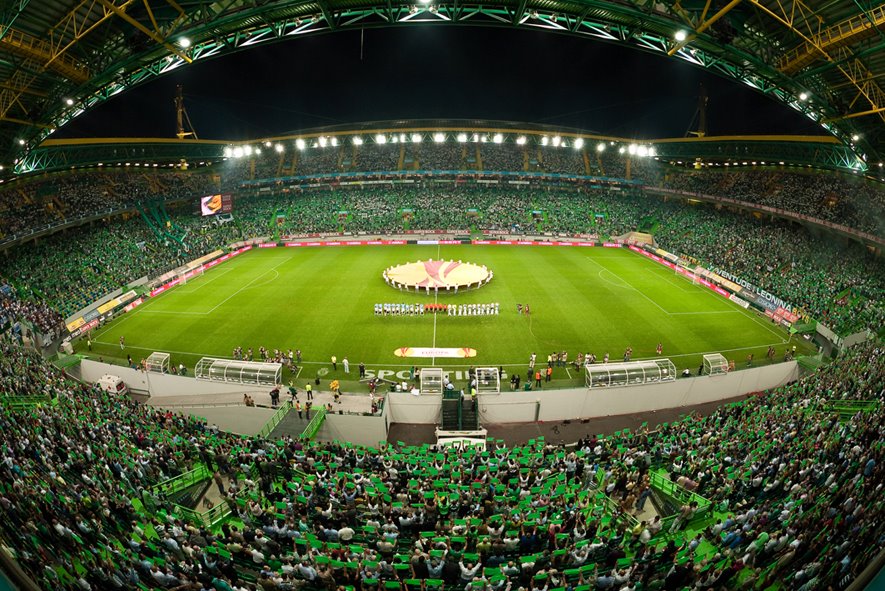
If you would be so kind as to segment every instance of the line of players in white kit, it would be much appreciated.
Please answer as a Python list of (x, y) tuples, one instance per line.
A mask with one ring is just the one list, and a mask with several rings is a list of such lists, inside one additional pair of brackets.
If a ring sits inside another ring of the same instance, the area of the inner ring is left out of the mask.
[(374, 305), (374, 316), (418, 316), (433, 313), (445, 313), (450, 316), (499, 316), (499, 303), (488, 303), (447, 305), (429, 304), (431, 305), (419, 304), (391, 303), (379, 303)]

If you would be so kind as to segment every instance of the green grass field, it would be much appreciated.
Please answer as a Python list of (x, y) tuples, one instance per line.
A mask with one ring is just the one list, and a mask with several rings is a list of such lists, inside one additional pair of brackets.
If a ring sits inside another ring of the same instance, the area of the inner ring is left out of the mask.
[[(600, 360), (608, 352), (612, 361), (620, 361), (627, 346), (634, 348), (633, 360), (655, 357), (656, 343), (663, 343), (663, 356), (672, 359), (678, 368), (697, 369), (703, 353), (721, 352), (741, 369), (752, 352), (757, 364), (764, 363), (767, 346), (775, 345), (779, 361), (788, 345), (807, 353), (810, 346), (763, 318), (627, 249), (469, 245), (437, 246), (406, 245), (255, 249), (163, 294), (93, 332), (92, 356), (118, 362), (130, 354), (136, 362), (155, 350), (171, 353), (173, 363), (191, 367), (203, 356), (230, 357), (235, 347), (296, 349), (304, 353), (299, 380), (314, 378), (319, 370), (326, 379), (337, 376), (345, 389), (356, 388), (356, 367), (362, 360), (370, 370), (402, 371), (413, 365), (429, 365), (431, 360), (398, 358), (393, 351), (400, 347), (470, 347), (479, 351), (473, 359), (436, 359), (436, 365), (462, 372), (470, 365), (504, 366), (507, 371), (525, 371), (530, 353), (537, 352), (541, 367), (549, 352), (566, 350), (571, 361), (579, 351), (595, 353)], [(385, 285), (380, 273), (391, 264), (430, 258), (459, 259), (489, 266), (495, 273), (493, 281), (479, 290), (438, 296), (440, 303), (501, 303), (501, 315), (496, 317), (456, 317), (428, 315), (413, 317), (375, 317), (373, 307), (376, 302), (431, 303), (435, 296), (407, 295)], [(584, 382), (574, 369), (555, 368), (556, 387)], [(351, 374), (345, 377), (340, 362), (337, 372), (329, 372), (331, 355), (350, 358)], [(517, 315), (516, 303), (530, 304), (532, 316)], [(85, 340), (80, 340), (76, 350), (88, 354)], [(117, 341), (123, 335), (127, 346), (122, 352)]]

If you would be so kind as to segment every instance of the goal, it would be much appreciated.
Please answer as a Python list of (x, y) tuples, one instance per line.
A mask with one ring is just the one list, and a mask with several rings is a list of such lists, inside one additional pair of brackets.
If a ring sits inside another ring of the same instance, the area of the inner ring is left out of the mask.
[(179, 280), (179, 285), (183, 285), (203, 275), (204, 271), (203, 267), (201, 266), (180, 273), (178, 276)]

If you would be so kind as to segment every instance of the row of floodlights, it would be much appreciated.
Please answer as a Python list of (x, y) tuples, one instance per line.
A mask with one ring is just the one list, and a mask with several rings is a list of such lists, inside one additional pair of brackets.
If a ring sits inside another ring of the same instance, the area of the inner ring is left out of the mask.
[[(420, 133), (411, 133), (389, 134), (379, 133), (374, 136), (375, 144), (422, 143), (426, 137)], [(458, 143), (483, 143), (504, 144), (504, 134), (498, 133), (492, 135), (461, 132), (455, 138)], [(584, 148), (585, 140), (579, 137), (572, 140), (558, 136), (542, 136), (540, 142), (541, 146), (564, 147), (570, 146), (576, 150)], [(304, 150), (310, 147), (316, 148), (337, 147), (340, 142), (337, 136), (320, 136), (310, 144), (303, 138), (295, 139), (295, 147), (299, 150)], [(243, 144), (242, 146), (226, 146), (223, 153), (226, 158), (239, 158), (262, 154), (262, 148)], [(653, 158), (657, 155), (654, 147), (635, 144), (618, 147), (619, 153)], [(266, 149), (281, 153), (285, 151), (284, 144), (267, 141), (263, 144)], [(440, 144), (445, 143), (447, 135), (443, 133), (434, 133), (431, 137), (433, 143)], [(614, 146), (616, 142), (599, 142), (596, 147), (597, 152), (604, 152), (609, 145)], [(366, 141), (360, 136), (352, 136), (351, 141), (354, 146), (362, 146)], [(516, 145), (525, 145), (528, 141), (525, 135), (520, 135), (515, 140)]]

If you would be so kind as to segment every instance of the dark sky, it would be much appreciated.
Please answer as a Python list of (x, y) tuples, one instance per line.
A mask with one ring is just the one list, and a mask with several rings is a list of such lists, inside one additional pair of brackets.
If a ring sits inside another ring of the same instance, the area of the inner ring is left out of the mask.
[(772, 133), (820, 134), (824, 131), (799, 114), (737, 82), (721, 78), (683, 62), (620, 45), (524, 29), (469, 28), (446, 25), (365, 30), (361, 55), (360, 31), (339, 32), (257, 47), (186, 67), (116, 97), (58, 131), (53, 137), (123, 136), (172, 137), (175, 132), (174, 97), (176, 84), (183, 84), (187, 111), (201, 139), (245, 139), (285, 133), (316, 126), (390, 119), (445, 118), (491, 119), (560, 125), (627, 137), (685, 137), (696, 111), (699, 84), (705, 84), (709, 96), (708, 125), (710, 135)]

